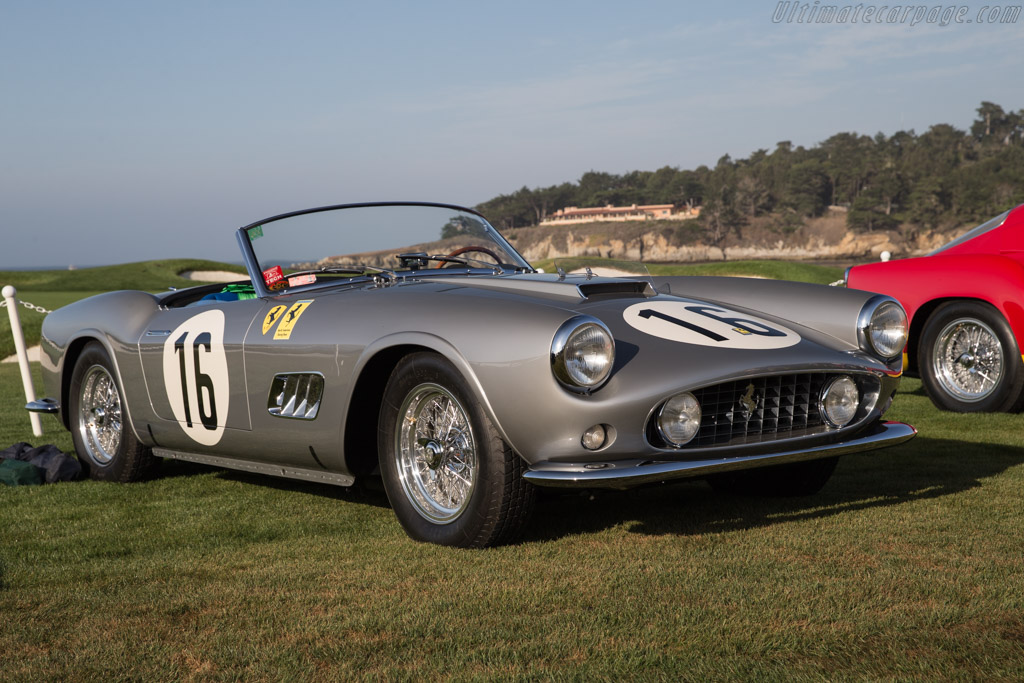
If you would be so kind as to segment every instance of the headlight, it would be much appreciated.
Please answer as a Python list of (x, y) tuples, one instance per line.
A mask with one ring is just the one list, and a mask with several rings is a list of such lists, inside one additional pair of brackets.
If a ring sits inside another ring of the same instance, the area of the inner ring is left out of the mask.
[(564, 323), (555, 334), (551, 347), (552, 370), (557, 379), (569, 389), (577, 391), (589, 391), (600, 387), (607, 379), (610, 374), (614, 361), (614, 342), (610, 332), (603, 323), (589, 316), (577, 316)]
[(830, 425), (837, 428), (845, 426), (853, 420), (859, 407), (859, 393), (855, 382), (849, 376), (841, 376), (834, 379), (823, 388), (819, 402), (819, 409), (822, 415)]
[(875, 296), (862, 309), (858, 323), (858, 335), (863, 349), (889, 359), (899, 356), (906, 345), (908, 334), (907, 316), (901, 305), (889, 297)]
[(658, 430), (662, 438), (671, 446), (680, 447), (691, 441), (696, 434), (700, 426), (702, 413), (699, 403), (693, 394), (686, 392), (672, 397), (664, 404), (658, 414), (657, 421)]

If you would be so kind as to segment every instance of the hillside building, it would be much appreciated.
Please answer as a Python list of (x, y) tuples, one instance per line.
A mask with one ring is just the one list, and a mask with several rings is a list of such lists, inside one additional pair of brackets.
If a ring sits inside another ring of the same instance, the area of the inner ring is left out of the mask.
[(673, 204), (643, 205), (632, 204), (632, 206), (618, 207), (610, 205), (603, 207), (586, 208), (566, 207), (548, 215), (539, 225), (545, 226), (598, 222), (615, 222), (661, 220), (682, 220), (696, 218), (700, 212), (700, 207), (677, 207)]

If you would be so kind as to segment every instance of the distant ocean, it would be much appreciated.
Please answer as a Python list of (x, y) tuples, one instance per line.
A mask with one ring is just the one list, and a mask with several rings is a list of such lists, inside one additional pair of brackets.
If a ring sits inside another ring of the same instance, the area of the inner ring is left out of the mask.
[[(28, 271), (51, 270), (70, 270), (67, 263), (62, 265), (40, 266), (6, 265), (0, 265), (0, 271)], [(74, 264), (74, 269), (97, 267), (102, 264)]]

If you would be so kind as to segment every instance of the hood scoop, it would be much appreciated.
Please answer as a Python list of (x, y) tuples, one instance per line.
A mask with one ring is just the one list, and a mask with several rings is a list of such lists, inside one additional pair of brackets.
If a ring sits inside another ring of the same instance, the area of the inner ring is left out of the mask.
[(522, 295), (569, 301), (621, 298), (635, 298), (655, 296), (656, 292), (648, 281), (611, 278), (604, 278), (588, 280), (581, 276), (572, 276), (562, 279), (554, 275), (538, 274), (512, 276), (468, 278), (432, 277), (430, 282), (476, 289), (486, 289)]
[(656, 295), (651, 283), (639, 280), (626, 280), (615, 279), (602, 281), (589, 281), (578, 284), (578, 288), (582, 296), (589, 300), (620, 298), (646, 298)]

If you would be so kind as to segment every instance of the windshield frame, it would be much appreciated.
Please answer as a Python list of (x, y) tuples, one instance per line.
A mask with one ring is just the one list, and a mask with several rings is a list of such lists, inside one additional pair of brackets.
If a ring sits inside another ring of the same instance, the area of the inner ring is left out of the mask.
[[(531, 265), (511, 244), (480, 212), (467, 207), (446, 203), (406, 201), (392, 201), (390, 202), (365, 202), (330, 205), (282, 213), (241, 227), (236, 230), (236, 236), (249, 275), (258, 298), (266, 298), (286, 294), (297, 289), (304, 291), (322, 288), (316, 285), (307, 285), (270, 290), (265, 283), (259, 261), (249, 236), (250, 229), (298, 216), (348, 209), (387, 207), (423, 207), (445, 209), (471, 214), (481, 219), (489, 230), (490, 235), (507, 254), (520, 262), (511, 264), (520, 272), (536, 272)], [(347, 279), (340, 278), (321, 284), (327, 287), (374, 280), (379, 274), (357, 275)], [(437, 269), (437, 275), (451, 276), (457, 273), (470, 273), (474, 271), (485, 273), (494, 273), (495, 268), (482, 267), (468, 267), (467, 270)], [(410, 270), (403, 273), (397, 277), (420, 277), (434, 274), (419, 270)]]

